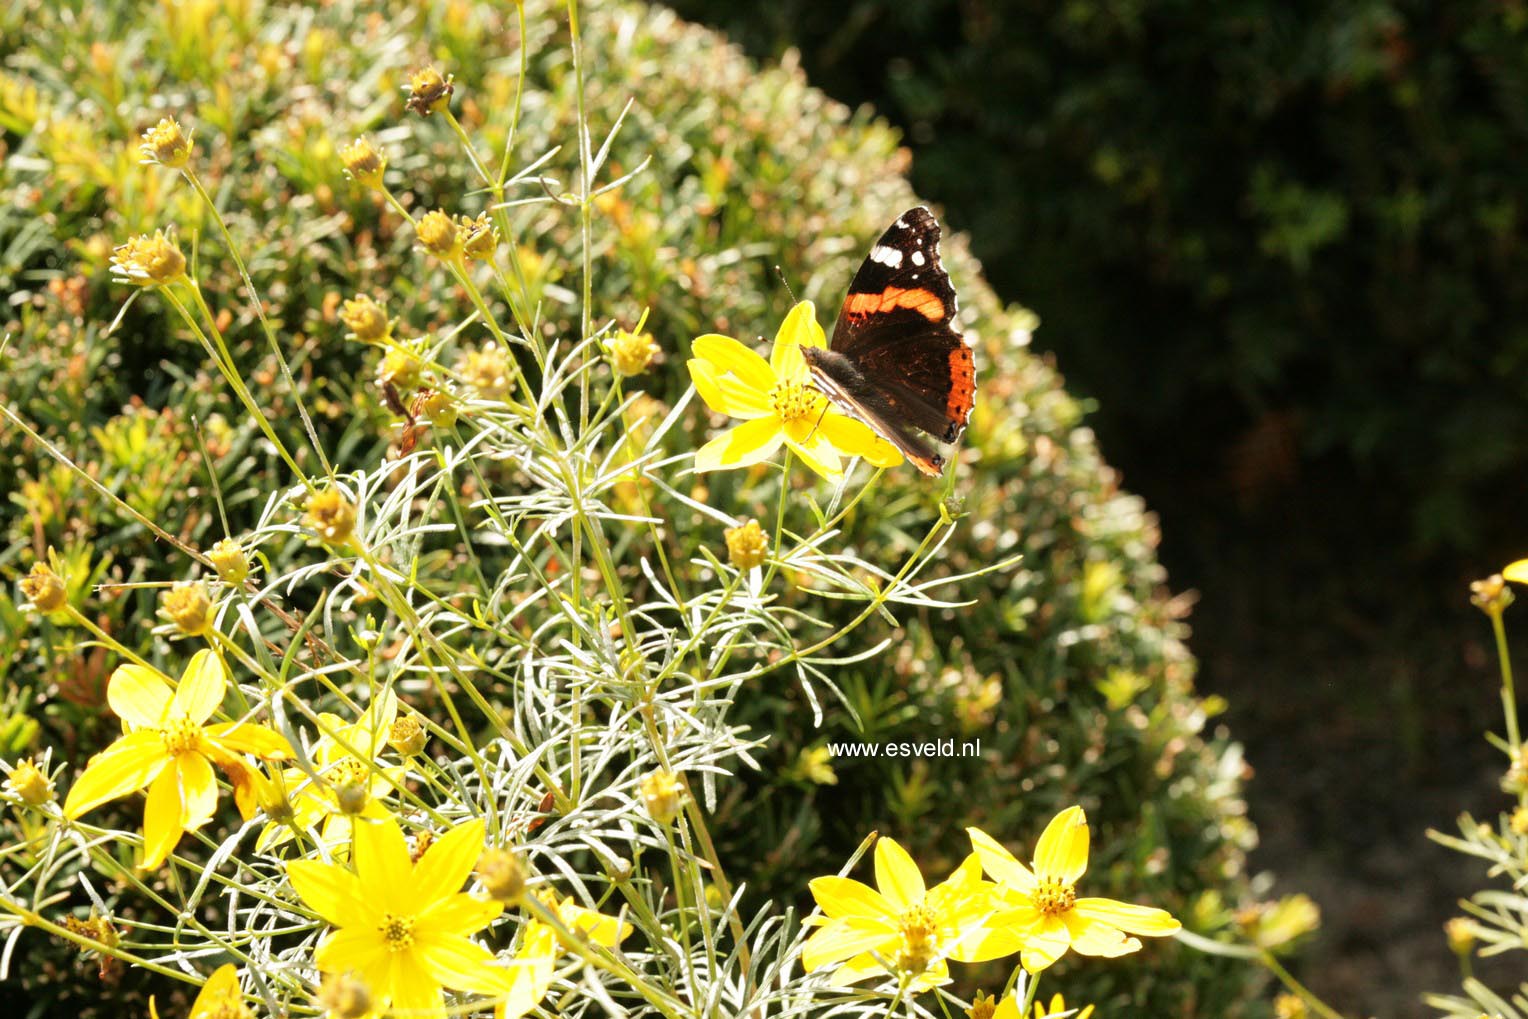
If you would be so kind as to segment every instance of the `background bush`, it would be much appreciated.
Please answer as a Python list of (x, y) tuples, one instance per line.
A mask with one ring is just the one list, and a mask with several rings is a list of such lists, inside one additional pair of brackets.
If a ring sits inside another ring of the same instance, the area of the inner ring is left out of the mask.
[(1105, 445), (1153, 499), (1206, 474), (1222, 484), (1198, 496), (1254, 495), (1305, 467), (1340, 502), (1382, 490), (1387, 536), (1415, 546), (1459, 546), (1493, 563), (1510, 525), (1501, 498), (1518, 490), (1528, 455), (1528, 295), (1521, 266), (1528, 235), (1528, 189), (1514, 156), (1528, 136), (1528, 12), (1518, 3), (1244, 3), (1210, 6), (1179, 0), (1083, 0), (1062, 4), (1006, 0), (858, 0), (844, 9), (795, 0), (762, 5), (676, 0), (678, 10), (718, 25), (762, 55), (800, 46), (813, 81), (847, 102), (871, 101), (904, 127), (918, 154), (912, 179), (965, 224), (997, 290), (1044, 310), (1045, 342), (1098, 405)]
[[(372, 381), (378, 355), (344, 340), (337, 306), (359, 288), (385, 300), (405, 336), (454, 330), (465, 302), (418, 255), (395, 214), (341, 176), (336, 148), (364, 131), (391, 153), (390, 181), (420, 212), (469, 192), (475, 182), (441, 119), (404, 119), (399, 88), (408, 69), (431, 61), (458, 78), (454, 109), (485, 151), (498, 147), (513, 91), (516, 33), (500, 4), (444, 3), (390, 21), (347, 5), (45, 5), (38, 0), (0, 13), (5, 160), (0, 175), (0, 289), (13, 295), (0, 399), (148, 517), (205, 548), (224, 533), (209, 486), (249, 499), (228, 506), (235, 534), (263, 504), (262, 476), (281, 469), (156, 300), (135, 301), (106, 335), (128, 294), (108, 280), (107, 255), (126, 236), (175, 222), (199, 279), (237, 278), (187, 193), (163, 170), (138, 165), (137, 135), (167, 113), (195, 128), (200, 164), (246, 250), (309, 408), (335, 462), (376, 462), (398, 432)], [(1021, 566), (968, 592), (976, 603), (870, 633), (886, 650), (834, 676), (844, 701), (826, 701), (820, 727), (799, 685), (783, 681), (750, 692), (741, 714), (770, 739), (756, 772), (724, 785), (717, 826), (723, 856), (758, 896), (800, 900), (809, 876), (834, 869), (871, 828), (901, 837), (928, 866), (955, 861), (964, 824), (979, 824), (1026, 848), (1059, 803), (1081, 801), (1098, 831), (1090, 891), (1158, 902), (1213, 934), (1248, 897), (1242, 857), (1254, 837), (1240, 801), (1241, 757), (1192, 688), (1193, 666), (1154, 554), (1158, 534), (1139, 501), (1122, 493), (1052, 367), (1026, 350), (1033, 316), (999, 304), (957, 237), (943, 249), (979, 350), (982, 384), (957, 487), (967, 513), (944, 557), (949, 570), (1023, 551)], [(701, 331), (770, 334), (790, 304), (771, 267), (830, 316), (872, 237), (915, 199), (893, 131), (822, 97), (793, 68), (761, 72), (716, 38), (659, 10), (609, 3), (587, 10), (588, 109), (597, 135), (635, 100), (611, 162), (624, 171), (651, 157), (647, 172), (600, 203), (593, 288), (598, 313), (631, 327), (644, 310), (668, 361), (642, 385), (666, 406), (683, 396), (689, 339)], [(122, 641), (162, 663), (176, 654), (151, 633), (160, 585), (187, 572), (146, 532), (8, 425), (0, 434), (0, 457), (16, 483), (4, 511), (0, 570), (13, 579), (49, 544), (66, 551), (72, 574), (112, 585), (75, 599)], [(0, 652), (10, 757), (46, 744), (78, 763), (112, 736), (102, 694), (113, 660), (14, 608), (14, 587), (0, 599)], [(1235, 1014), (1252, 989), (1250, 970), (1167, 945), (1153, 946), (1128, 967), (1069, 966), (1068, 994), (1149, 1014)], [(578, 223), (573, 211), (546, 204), (517, 214), (517, 238), (549, 337), (575, 332)], [(575, 103), (564, 16), (535, 7), (522, 153), (572, 138)], [(850, 519), (845, 540), (877, 563), (901, 559), (938, 509), (935, 490), (907, 469)], [(837, 762), (837, 784), (802, 764), (827, 738), (914, 739), (932, 735), (981, 738), (982, 760)], [(32, 937), (13, 963), (38, 1014), (84, 1013), (100, 996)], [(228, 330), (247, 375), (264, 380), (270, 418), (299, 427), (254, 319), (230, 290)], [(694, 495), (770, 517), (773, 484), (760, 472), (697, 477)], [(669, 521), (676, 556), (721, 543), (720, 528), (700, 517)], [(576, 156), (565, 147), (542, 171), (568, 182)], [(697, 442), (710, 423), (692, 406), (688, 442)], [(481, 341), (470, 325), (457, 343)]]

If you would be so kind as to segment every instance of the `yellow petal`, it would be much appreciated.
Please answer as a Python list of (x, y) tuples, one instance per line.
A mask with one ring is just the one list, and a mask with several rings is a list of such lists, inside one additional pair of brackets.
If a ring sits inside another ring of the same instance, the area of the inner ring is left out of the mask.
[(1528, 559), (1521, 559), (1510, 564), (1501, 571), (1504, 579), (1519, 583), (1528, 584)]
[(804, 358), (800, 352), (801, 345), (825, 347), (824, 332), (815, 319), (815, 307), (812, 301), (802, 301), (794, 306), (783, 321), (777, 333), (771, 354), (770, 365), (777, 380), (804, 380), (809, 374)]
[(691, 345), (695, 358), (708, 362), (717, 375), (733, 374), (743, 385), (765, 394), (772, 390), (777, 380), (767, 361), (756, 352), (733, 338), (716, 334), (706, 334), (695, 339)]
[(805, 971), (809, 972), (867, 952), (894, 950), (898, 939), (896, 933), (877, 926), (840, 920), (818, 929), (807, 940), (802, 949), (802, 964)]
[(184, 833), (181, 826), (182, 804), (178, 772), (176, 768), (166, 768), (150, 786), (145, 806), (143, 836), (144, 840), (142, 870), (155, 870), (166, 860)]
[(613, 947), (630, 934), (633, 929), (632, 925), (596, 911), (572, 904), (571, 901), (560, 910), (563, 922), (573, 930), (580, 932), (589, 940), (607, 947)]
[(381, 911), (413, 915), (421, 902), (414, 888), (414, 867), (403, 835), (396, 822), (389, 818), (381, 821), (356, 823), (354, 827), (354, 854), (357, 876), (365, 896)]
[(108, 684), (107, 699), (113, 711), (131, 729), (157, 727), (164, 723), (167, 709), (172, 700), (173, 692), (169, 682), (157, 671), (143, 666), (128, 664), (119, 667), (113, 672)]
[(484, 823), (480, 818), (467, 823), (457, 825), (431, 845), (415, 867), (410, 892), (417, 911), (428, 905), (459, 892), (483, 851)]
[(896, 446), (882, 438), (871, 428), (858, 420), (836, 412), (830, 412), (822, 419), (821, 430), (831, 443), (845, 455), (861, 457), (876, 467), (895, 467), (904, 461), (903, 455)]
[(877, 888), (899, 914), (922, 903), (926, 894), (926, 886), (918, 867), (903, 847), (892, 838), (883, 837), (876, 842), (874, 854), (874, 866)]
[(823, 912), (830, 918), (853, 916), (875, 917), (889, 925), (896, 925), (899, 913), (880, 892), (857, 880), (836, 876), (824, 876), (809, 881), (809, 889)]
[(195, 655), (183, 674), (175, 692), (172, 710), (185, 715), (198, 725), (208, 720), (221, 704), (226, 690), (225, 670), (222, 663), (210, 649), (203, 649)]
[(688, 366), (697, 391), (708, 406), (714, 411), (734, 417), (749, 419), (765, 416), (773, 412), (768, 391), (758, 390), (729, 374), (723, 375), (717, 372), (710, 362), (696, 358), (689, 361)]
[(433, 978), (415, 952), (394, 952), (390, 970), (389, 995), (391, 1002), (390, 1012), (395, 1016), (404, 1016), (410, 1019), (445, 1019), (444, 1000), (440, 984)]
[(515, 1019), (528, 1013), (544, 998), (552, 983), (556, 957), (560, 952), (554, 932), (549, 926), (533, 920), (528, 926), (519, 952), (507, 968), (509, 989), (505, 999), (495, 1010), (496, 1019)]
[(743, 422), (712, 440), (695, 453), (694, 468), (697, 472), (744, 467), (767, 460), (777, 452), (783, 440), (779, 420), (773, 416)]
[(266, 726), (254, 723), (218, 723), (205, 728), (204, 732), (210, 741), (227, 750), (251, 754), (265, 761), (291, 760), (295, 756), (286, 738)]
[(1031, 973), (1036, 973), (1052, 964), (1065, 953), (1070, 944), (1070, 934), (1064, 923), (1056, 917), (1047, 917), (1028, 933), (1021, 957), (1022, 966)]
[(1105, 923), (1085, 917), (1070, 911), (1061, 917), (1069, 931), (1072, 950), (1083, 955), (1112, 958), (1140, 950), (1141, 942), (1135, 938), (1128, 937), (1119, 930)]
[(243, 1000), (239, 985), (236, 966), (229, 962), (217, 969), (203, 986), (191, 1008), (188, 1019), (210, 1019), (221, 1014), (231, 1014), (237, 1010), (224, 1008), (229, 1004), (237, 1004)]
[(1105, 898), (1079, 898), (1074, 905), (1073, 912), (1082, 917), (1099, 921), (1129, 933), (1146, 936), (1163, 936), (1173, 934), (1181, 928), (1181, 924), (1164, 909), (1131, 904)]
[(183, 754), (176, 757), (175, 771), (180, 800), (179, 826), (185, 831), (196, 830), (210, 821), (216, 811), (218, 790), (213, 770), (207, 759), (198, 754)]
[(1057, 814), (1047, 826), (1037, 845), (1034, 860), (1034, 871), (1041, 880), (1052, 879), (1071, 885), (1086, 871), (1089, 845), (1089, 835), (1085, 814), (1080, 806), (1072, 806)]
[[(323, 972), (354, 972), (366, 982), (374, 995), (386, 994), (392, 952), (387, 943), (374, 928), (356, 927), (333, 931), (314, 953), (314, 964)], [(293, 873), (292, 868), (296, 864), (289, 864), (289, 873)], [(327, 864), (316, 864), (321, 867), (332, 866)], [(306, 864), (313, 861), (298, 861)]]
[(141, 730), (127, 734), (93, 757), (70, 791), (64, 806), (65, 817), (73, 820), (94, 807), (149, 786), (171, 762), (158, 731)]
[(1027, 895), (1035, 886), (1036, 880), (1033, 874), (993, 837), (976, 827), (970, 827), (966, 829), (971, 839), (973, 849), (980, 859), (987, 874), (995, 880), (1009, 886), (1021, 894)]
[(1013, 994), (1009, 994), (1000, 1001), (993, 1012), (991, 1019), (1021, 1019), (1018, 1001)]
[(786, 443), (802, 462), (825, 480), (836, 481), (842, 477), (842, 469), (838, 454), (831, 443), (819, 432), (814, 432), (803, 441), (794, 440), (787, 432)]
[(462, 936), (431, 932), (417, 933), (413, 953), (433, 980), (450, 988), (484, 994), (500, 992), (505, 986), (504, 971), (489, 967), (495, 957), (487, 949)]
[(503, 905), (497, 901), (480, 899), (466, 893), (458, 893), (448, 896), (420, 910), (417, 919), (419, 929), (435, 933), (465, 936), (478, 932), (503, 912)]
[(287, 873), (293, 888), (306, 906), (333, 926), (368, 931), (376, 938), (374, 921), (380, 919), (381, 911), (367, 900), (355, 875), (347, 869), (334, 864), (308, 860), (298, 860), (287, 863)]

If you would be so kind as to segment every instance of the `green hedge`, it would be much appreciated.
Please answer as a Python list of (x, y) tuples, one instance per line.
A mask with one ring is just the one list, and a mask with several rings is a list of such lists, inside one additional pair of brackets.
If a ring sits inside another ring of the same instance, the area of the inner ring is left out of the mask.
[[(393, 211), (341, 176), (336, 148), (364, 131), (391, 153), (390, 181), (420, 209), (470, 205), (472, 180), (441, 120), (404, 117), (399, 87), (408, 68), (432, 61), (458, 78), (458, 115), (486, 149), (499, 145), (518, 55), (510, 5), (457, 3), (420, 9), (414, 22), (372, 19), (347, 5), (196, 8), (74, 5), (67, 13), (35, 0), (4, 13), (0, 102), (6, 157), (0, 178), (0, 280), (15, 294), (0, 399), (141, 511), (204, 548), (224, 533), (211, 500), (204, 455), (225, 490), (251, 493), (229, 508), (235, 533), (262, 509), (256, 479), (282, 470), (156, 299), (137, 300), (107, 336), (127, 294), (107, 276), (108, 249), (130, 234), (175, 222), (200, 279), (237, 279), (217, 239), (167, 172), (137, 165), (136, 136), (168, 111), (196, 130), (198, 152), (267, 296), (279, 335), (331, 457), (339, 463), (374, 462), (397, 432), (373, 382), (377, 356), (344, 339), (336, 308), (358, 288), (383, 296), (408, 335), (454, 330), (465, 304), (417, 254)], [(1193, 691), (1193, 665), (1155, 553), (1158, 533), (1140, 501), (1122, 492), (1052, 366), (1026, 349), (1034, 316), (998, 302), (959, 236), (943, 247), (978, 348), (982, 387), (956, 483), (965, 515), (943, 557), (950, 572), (1022, 551), (1023, 563), (967, 592), (973, 604), (880, 626), (885, 651), (832, 677), (844, 698), (827, 698), (820, 727), (802, 687), (786, 679), (743, 693), (742, 714), (761, 738), (760, 771), (720, 784), (719, 844), (754, 897), (801, 901), (809, 877), (834, 870), (871, 828), (899, 837), (931, 870), (961, 854), (968, 823), (1001, 835), (1024, 854), (1056, 806), (1081, 801), (1097, 831), (1089, 890), (1167, 906), (1202, 933), (1229, 926), (1229, 909), (1249, 901), (1243, 857), (1255, 838), (1240, 798), (1241, 757)], [(823, 97), (796, 70), (759, 70), (714, 36), (659, 10), (608, 3), (586, 10), (587, 106), (597, 134), (635, 100), (610, 161), (623, 170), (653, 160), (635, 182), (599, 204), (593, 286), (598, 315), (632, 326), (644, 310), (667, 361), (643, 386), (668, 405), (685, 394), (688, 341), (702, 331), (769, 335), (791, 303), (772, 267), (830, 315), (871, 238), (915, 199), (895, 131)], [(76, 575), (127, 585), (75, 596), (107, 629), (154, 660), (175, 658), (153, 626), (159, 584), (187, 573), (141, 526), (50, 461), (37, 444), (11, 427), (0, 429), (0, 462), (19, 483), (1, 513), (0, 573), (13, 580), (47, 544), (70, 551)], [(15, 611), (11, 586), (0, 597), (0, 660), (10, 757), (46, 745), (79, 762), (113, 735), (101, 693), (114, 661)], [(1068, 996), (1151, 1015), (1236, 1014), (1256, 983), (1250, 970), (1167, 943), (1116, 966), (1066, 962)], [(545, 204), (517, 215), (518, 241), (549, 336), (577, 332), (578, 216)], [(521, 155), (569, 141), (576, 106), (564, 16), (536, 8)], [(900, 560), (939, 508), (933, 489), (908, 468), (848, 520), (844, 540), (877, 563)], [(802, 761), (829, 738), (920, 739), (934, 734), (982, 740), (981, 760), (836, 762), (837, 784), (824, 784)], [(99, 996), (31, 937), (22, 940), (29, 994), (46, 1015), (87, 1014)], [(270, 418), (299, 428), (253, 316), (236, 310), (227, 330), (248, 373), (266, 372)], [(775, 482), (756, 473), (697, 478), (695, 494), (769, 518)], [(671, 521), (680, 555), (721, 542), (720, 530), (701, 517)], [(577, 161), (567, 145), (541, 171), (567, 182)], [(711, 424), (693, 403), (683, 441), (693, 448)]]
[(1287, 441), (1324, 477), (1360, 476), (1362, 487), (1411, 512), (1410, 538), (1419, 545), (1455, 544), (1482, 554), (1512, 533), (1503, 500), (1516, 492), (1528, 459), (1528, 293), (1522, 262), (1528, 235), (1528, 189), (1514, 156), (1528, 139), (1528, 18), (1516, 4), (1274, 3), (1201, 4), (1179, 0), (1079, 0), (1067, 3), (863, 0), (843, 8), (800, 0), (744, 5), (706, 0), (675, 0), (678, 10), (723, 26), (753, 52), (772, 55), (796, 45), (813, 80), (849, 102), (872, 101), (905, 128), (916, 153), (913, 181), (968, 226), (996, 288), (1045, 311), (1045, 345), (1099, 404), (1107, 448), (1165, 489), (1191, 474), (1232, 477), (1245, 485), (1276, 479), (1289, 465), (1257, 456), (1256, 439)]

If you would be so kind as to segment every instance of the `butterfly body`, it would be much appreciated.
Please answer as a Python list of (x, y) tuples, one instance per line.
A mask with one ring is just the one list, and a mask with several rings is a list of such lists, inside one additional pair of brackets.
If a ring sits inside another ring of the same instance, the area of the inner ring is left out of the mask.
[(941, 476), (945, 459), (924, 435), (944, 444), (958, 441), (974, 403), (974, 363), (970, 347), (955, 327), (956, 294), (939, 258), (940, 227), (930, 211), (919, 206), (901, 215), (876, 243), (852, 281), (828, 349), (801, 347), (815, 384), (830, 400), (892, 442), (923, 474)]

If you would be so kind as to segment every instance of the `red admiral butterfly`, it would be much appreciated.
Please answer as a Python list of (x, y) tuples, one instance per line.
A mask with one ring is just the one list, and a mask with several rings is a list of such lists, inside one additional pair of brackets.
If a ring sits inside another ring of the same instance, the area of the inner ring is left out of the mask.
[(858, 418), (898, 448), (924, 475), (941, 476), (945, 460), (916, 430), (945, 443), (956, 442), (964, 429), (975, 400), (974, 362), (971, 349), (954, 326), (957, 296), (939, 257), (940, 227), (929, 209), (919, 206), (901, 215), (875, 244), (850, 285), (828, 349), (801, 347), (817, 388), (847, 412)]

